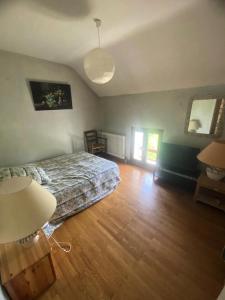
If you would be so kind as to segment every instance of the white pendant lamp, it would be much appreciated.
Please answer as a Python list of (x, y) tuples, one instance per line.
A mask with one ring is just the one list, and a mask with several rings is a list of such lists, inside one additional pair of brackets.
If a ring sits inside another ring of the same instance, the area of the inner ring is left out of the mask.
[(92, 50), (88, 53), (84, 60), (84, 69), (87, 76), (91, 81), (97, 84), (104, 84), (110, 81), (112, 78), (115, 72), (115, 66), (112, 58), (110, 54), (105, 51), (101, 48), (100, 47), (100, 35), (99, 31), (101, 24), (101, 20), (99, 19), (93, 19), (96, 24), (97, 29), (98, 33), (98, 37), (99, 47)]

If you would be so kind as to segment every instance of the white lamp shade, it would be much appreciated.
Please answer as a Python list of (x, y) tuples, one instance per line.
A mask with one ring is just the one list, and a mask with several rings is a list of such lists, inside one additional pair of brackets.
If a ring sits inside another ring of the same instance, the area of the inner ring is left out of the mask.
[(191, 120), (190, 120), (189, 124), (188, 131), (197, 131), (200, 127), (201, 129), (201, 122), (197, 119), (193, 119)]
[(54, 196), (30, 177), (13, 177), (0, 183), (0, 243), (5, 243), (19, 240), (26, 237), (40, 229), (52, 216), (56, 208), (56, 200)]
[(103, 49), (99, 48), (95, 48), (88, 53), (84, 60), (84, 69), (87, 76), (92, 82), (99, 84), (104, 84), (110, 81), (112, 78), (115, 72), (115, 66), (112, 58), (111, 55), (104, 51)]
[(199, 160), (207, 165), (217, 168), (221, 169), (225, 169), (225, 140), (216, 140), (218, 141), (214, 141), (205, 148), (199, 153), (197, 157)]

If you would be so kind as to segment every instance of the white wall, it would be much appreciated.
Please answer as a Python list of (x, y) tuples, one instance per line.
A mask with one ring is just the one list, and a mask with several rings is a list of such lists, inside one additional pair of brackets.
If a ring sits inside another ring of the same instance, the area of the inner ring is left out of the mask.
[[(83, 141), (83, 131), (98, 127), (99, 123), (99, 100), (74, 71), (66, 66), (37, 59), (26, 56), (0, 51), (0, 166), (20, 164), (72, 151), (72, 143), (77, 148), (81, 148)], [(56, 81), (57, 82), (68, 82), (71, 86), (73, 106), (73, 110), (35, 111), (34, 109), (30, 91), (27, 84), (27, 79)]]
[[(225, 95), (225, 85), (159, 92), (153, 92), (144, 94), (97, 98), (93, 93), (73, 70), (65, 66), (21, 55), (0, 51), (0, 165), (4, 166), (24, 163), (73, 151), (73, 146), (79, 150), (83, 144), (83, 131), (94, 128), (100, 128), (106, 131), (125, 134), (127, 138), (126, 150), (128, 159), (130, 155), (130, 138), (132, 126), (150, 128), (164, 129), (163, 141), (202, 147), (210, 142), (210, 138), (191, 136), (184, 133), (186, 114), (189, 103), (192, 98), (216, 97), (221, 97)], [(43, 111), (35, 111), (27, 83), (27, 79), (45, 80), (70, 83), (71, 87), (73, 103), (73, 110)]]
[(110, 97), (105, 97), (101, 98), (101, 106), (103, 118), (102, 130), (114, 133), (126, 134), (127, 138), (126, 145), (126, 152), (128, 159), (130, 155), (131, 127), (138, 127), (162, 129), (164, 130), (163, 141), (199, 147), (203, 147), (209, 143), (211, 139), (204, 137), (188, 135), (184, 133), (185, 123), (187, 110), (191, 99), (203, 98), (210, 95), (217, 97), (221, 97), (225, 95), (225, 85), (221, 86), (204, 87), (189, 89), (184, 89), (171, 91), (144, 93), (146, 94), (129, 95)]

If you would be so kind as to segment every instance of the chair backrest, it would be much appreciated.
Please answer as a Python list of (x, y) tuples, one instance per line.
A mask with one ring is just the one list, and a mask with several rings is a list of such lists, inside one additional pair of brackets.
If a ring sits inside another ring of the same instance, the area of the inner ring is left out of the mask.
[(84, 134), (87, 145), (91, 143), (97, 143), (97, 130), (88, 130), (90, 131), (85, 131)]

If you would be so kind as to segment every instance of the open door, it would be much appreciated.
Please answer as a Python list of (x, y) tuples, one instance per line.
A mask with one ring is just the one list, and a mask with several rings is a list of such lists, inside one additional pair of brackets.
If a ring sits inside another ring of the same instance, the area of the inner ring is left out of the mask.
[(162, 130), (151, 129), (137, 128), (132, 128), (132, 151), (131, 155), (133, 163), (141, 166), (147, 168), (152, 169), (156, 163), (157, 162), (160, 145), (162, 137)]

